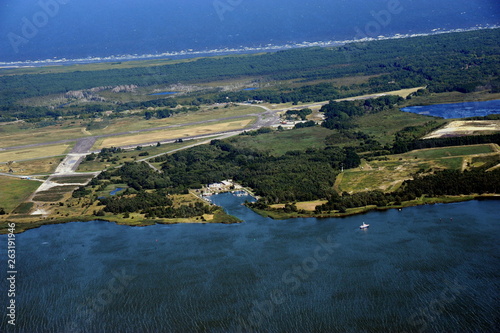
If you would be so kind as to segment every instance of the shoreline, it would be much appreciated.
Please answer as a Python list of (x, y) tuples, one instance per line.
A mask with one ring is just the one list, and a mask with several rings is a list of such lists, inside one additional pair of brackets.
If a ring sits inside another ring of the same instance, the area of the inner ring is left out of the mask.
[(29, 60), (19, 61), (0, 61), (0, 69), (32, 68), (35, 67), (64, 66), (89, 64), (115, 62), (120, 61), (124, 62), (135, 61), (162, 60), (171, 60), (188, 59), (200, 57), (202, 58), (218, 56), (227, 56), (243, 54), (252, 54), (264, 52), (274, 52), (299, 48), (316, 47), (335, 47), (353, 43), (360, 43), (384, 40), (401, 39), (430, 36), (453, 33), (460, 33), (474, 31), (500, 28), (498, 25), (489, 25), (485, 26), (476, 26), (468, 28), (460, 28), (417, 33), (397, 34), (389, 36), (371, 37), (367, 37), (360, 39), (350, 39), (337, 41), (333, 40), (292, 43), (277, 45), (256, 46), (240, 47), (241, 48), (228, 47), (220, 49), (202, 50), (186, 50), (165, 52), (156, 54), (127, 54), (89, 57), (69, 59), (65, 58)]
[(339, 212), (315, 214), (314, 212), (300, 214), (297, 212), (287, 213), (277, 210), (262, 210), (251, 208), (253, 211), (262, 216), (270, 218), (274, 220), (284, 220), (298, 218), (344, 218), (368, 213), (374, 211), (387, 211), (393, 209), (397, 209), (401, 210), (405, 208), (439, 204), (447, 204), (464, 202), (478, 200), (476, 201), (487, 200), (500, 200), (500, 194), (465, 195), (457, 196), (435, 197), (424, 197), (418, 200), (407, 201), (397, 206), (387, 206), (379, 207), (374, 205), (354, 208), (349, 208), (346, 213), (337, 213)]
[(153, 219), (145, 219), (130, 221), (115, 215), (106, 217), (93, 216), (81, 216), (58, 218), (52, 218), (48, 217), (36, 220), (36, 217), (30, 218), (25, 217), (15, 218), (7, 218), (0, 223), (0, 235), (8, 234), (8, 223), (15, 223), (16, 227), (15, 234), (19, 234), (29, 230), (36, 229), (48, 225), (52, 225), (70, 223), (76, 222), (81, 223), (99, 221), (112, 223), (119, 225), (133, 227), (146, 227), (160, 224), (161, 225), (190, 224), (235, 224), (242, 223), (243, 221), (234, 216), (227, 214), (223, 209), (219, 209), (212, 220), (194, 220), (200, 218), (200, 216), (191, 218)]
[[(213, 220), (205, 221), (194, 221), (195, 218), (159, 219), (148, 219), (132, 221), (126, 221), (118, 216), (103, 217), (91, 216), (67, 217), (63, 218), (53, 219), (46, 218), (28, 222), (22, 218), (8, 218), (0, 223), (0, 235), (8, 234), (8, 223), (16, 223), (16, 229), (15, 234), (19, 234), (29, 230), (36, 229), (44, 226), (77, 222), (81, 223), (99, 221), (113, 223), (124, 226), (135, 227), (146, 227), (156, 225), (195, 224), (236, 224), (245, 222), (234, 216), (228, 214), (221, 208), (217, 215)], [(305, 214), (260, 210), (248, 207), (251, 210), (264, 217), (268, 217), (274, 220), (283, 220), (299, 218), (345, 218), (353, 216), (365, 214), (373, 211), (377, 211), (381, 212), (393, 209), (397, 209), (401, 210), (405, 208), (439, 204), (448, 204), (472, 201), (493, 200), (500, 200), (500, 194), (483, 194), (481, 195), (468, 195), (431, 198), (424, 197), (419, 200), (407, 201), (398, 206), (386, 206), (382, 207), (370, 206), (351, 208), (345, 213), (317, 214), (311, 213)]]

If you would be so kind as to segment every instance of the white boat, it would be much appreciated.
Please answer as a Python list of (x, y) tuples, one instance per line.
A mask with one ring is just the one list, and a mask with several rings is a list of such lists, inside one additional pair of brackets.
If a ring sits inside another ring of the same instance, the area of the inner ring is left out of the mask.
[(367, 229), (369, 226), (370, 225), (363, 222), (363, 224), (358, 228), (363, 229)]

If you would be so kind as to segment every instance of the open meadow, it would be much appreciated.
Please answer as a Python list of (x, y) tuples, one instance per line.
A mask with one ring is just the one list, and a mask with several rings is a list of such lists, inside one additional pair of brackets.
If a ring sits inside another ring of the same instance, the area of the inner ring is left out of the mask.
[(19, 161), (33, 160), (48, 157), (61, 156), (67, 154), (71, 150), (72, 146), (68, 144), (61, 144), (57, 145), (45, 145), (37, 147), (16, 150), (0, 151), (0, 162)]
[(277, 131), (256, 135), (258, 136), (243, 135), (231, 138), (228, 140), (237, 147), (244, 149), (250, 149), (268, 153), (275, 156), (280, 156), (291, 150), (303, 151), (309, 148), (322, 149), (326, 147), (326, 138), (334, 133), (333, 131), (323, 127), (311, 127), (305, 128), (291, 130)]
[[(224, 106), (207, 106), (202, 108), (198, 111), (187, 112), (183, 112), (164, 119), (151, 119), (147, 120), (142, 116), (131, 114), (121, 118), (109, 118), (89, 120), (73, 119), (60, 120), (59, 123), (49, 125), (40, 128), (23, 122), (8, 125), (0, 126), (0, 134), (2, 138), (0, 144), (0, 148), (16, 147), (22, 145), (26, 145), (47, 143), (64, 140), (74, 140), (85, 137), (96, 135), (104, 135), (132, 131), (136, 131), (167, 126), (181, 125), (224, 118), (239, 117), (256, 114), (264, 112), (262, 108), (246, 105), (241, 106), (233, 106), (225, 108)], [(101, 122), (105, 126), (95, 126)]]
[(22, 179), (2, 176), (0, 176), (0, 207), (6, 209), (4, 210), (8, 213), (12, 212), (15, 208), (28, 199), (31, 195), (42, 183), (37, 181), (26, 180)]
[(404, 112), (397, 109), (390, 109), (374, 114), (369, 114), (358, 118), (355, 122), (362, 130), (365, 133), (372, 136), (383, 145), (390, 144), (393, 142), (395, 133), (409, 126), (421, 126), (430, 121), (434, 121), (438, 124), (444, 124), (448, 122), (443, 119)]
[(17, 175), (21, 175), (25, 176), (32, 175), (49, 175), (53, 173), (59, 164), (63, 160), (63, 156), (54, 157), (31, 160), (27, 161), (15, 162), (10, 165), (0, 163), (0, 173), (9, 173), (12, 169), (12, 174)]
[[(353, 169), (347, 170), (337, 178), (336, 187), (337, 191), (350, 193), (377, 190), (381, 190), (385, 192), (391, 192), (397, 190), (404, 180), (412, 179), (414, 174), (419, 173), (428, 173), (432, 171), (443, 170), (462, 170), (468, 167), (477, 167), (486, 164), (481, 158), (486, 158), (490, 162), (495, 161), (500, 157), (500, 153), (497, 149), (497, 145), (484, 144), (486, 145), (462, 146), (416, 150), (403, 154), (386, 156), (375, 160), (369, 161), (364, 160), (360, 167)], [(468, 165), (466, 162), (472, 158), (471, 155), (480, 158), (476, 163)]]
[(236, 120), (221, 122), (215, 122), (205, 125), (200, 125), (184, 126), (178, 129), (170, 129), (146, 132), (133, 135), (128, 135), (99, 139), (94, 146), (94, 149), (98, 150), (107, 147), (120, 147), (137, 145), (147, 143), (152, 143), (166, 140), (204, 135), (214, 134), (219, 132), (241, 130), (251, 125), (255, 120), (255, 118), (243, 118)]

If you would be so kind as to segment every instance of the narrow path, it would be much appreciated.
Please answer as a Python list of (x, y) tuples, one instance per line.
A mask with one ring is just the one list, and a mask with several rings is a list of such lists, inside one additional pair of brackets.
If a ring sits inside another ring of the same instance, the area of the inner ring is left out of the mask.
[(343, 179), (344, 173), (340, 173), (337, 177), (334, 186), (334, 190), (339, 194), (343, 193), (341, 191), (340, 184), (341, 184)]

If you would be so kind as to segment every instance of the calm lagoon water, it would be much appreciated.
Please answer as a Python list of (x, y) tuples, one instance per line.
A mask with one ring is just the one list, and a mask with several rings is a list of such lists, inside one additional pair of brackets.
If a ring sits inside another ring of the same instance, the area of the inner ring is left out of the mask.
[(123, 188), (117, 188), (110, 192), (110, 196), (111, 194), (112, 196), (117, 194), (119, 192), (125, 189)]
[(500, 114), (500, 100), (492, 100), (494, 101), (476, 102), (457, 103), (451, 104), (442, 104), (423, 106), (418, 106), (403, 108), (402, 111), (425, 115), (440, 117), (445, 119), (456, 118), (479, 117), (486, 116), (492, 114)]
[[(222, 193), (212, 200), (246, 222), (233, 225), (159, 225), (142, 228), (127, 227), (105, 222), (74, 223), (46, 226), (18, 235), (17, 327), (8, 327), (3, 314), (0, 332), (249, 332), (473, 332), (498, 332), (500, 313), (499, 273), (500, 259), (498, 201), (475, 201), (454, 204), (426, 206), (372, 213), (341, 219), (296, 219), (277, 221), (261, 217), (240, 204), (247, 198)], [(0, 237), (2, 263), (5, 262), (6, 235)], [(369, 230), (359, 230), (362, 221), (370, 224)], [(0, 279), (5, 282), (6, 268), (0, 270)], [(2, 309), (7, 306), (2, 296)]]

